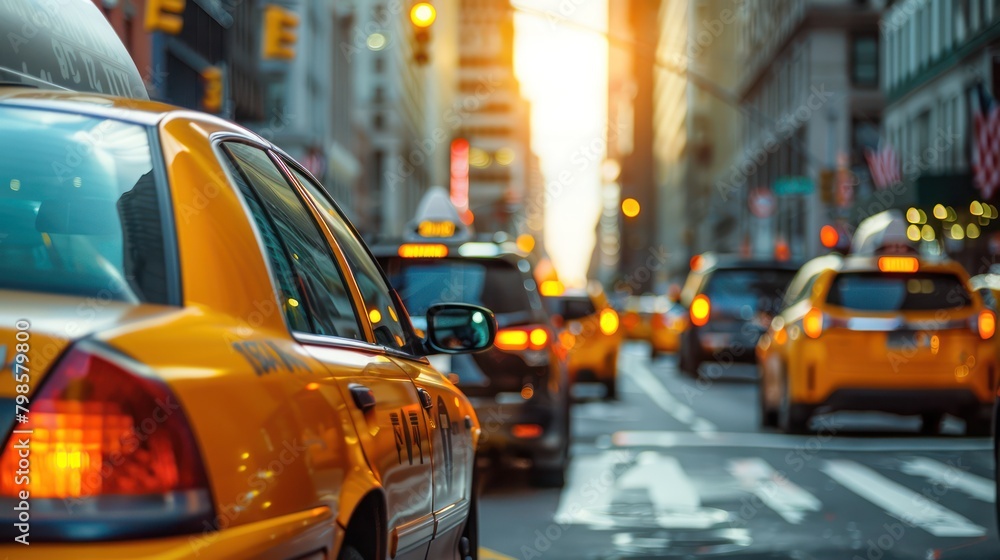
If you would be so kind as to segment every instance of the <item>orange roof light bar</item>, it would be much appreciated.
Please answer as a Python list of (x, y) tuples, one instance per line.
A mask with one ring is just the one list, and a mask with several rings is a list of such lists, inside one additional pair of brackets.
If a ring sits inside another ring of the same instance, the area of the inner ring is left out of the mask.
[(441, 244), (404, 244), (399, 247), (398, 255), (403, 258), (442, 258), (448, 256), (448, 246)]
[(878, 258), (878, 267), (881, 272), (890, 272), (913, 273), (919, 271), (919, 263), (918, 259), (914, 257), (898, 256), (884, 256)]

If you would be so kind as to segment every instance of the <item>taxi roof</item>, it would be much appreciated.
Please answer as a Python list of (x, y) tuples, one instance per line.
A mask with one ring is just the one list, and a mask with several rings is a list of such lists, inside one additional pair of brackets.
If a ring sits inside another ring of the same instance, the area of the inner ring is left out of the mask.
[[(830, 268), (839, 272), (879, 272), (878, 260), (883, 256), (895, 256), (897, 255), (854, 256), (850, 255), (836, 261), (831, 261)], [(930, 258), (907, 255), (903, 255), (904, 258), (914, 258), (919, 262), (919, 271), (940, 272), (959, 272), (964, 273), (965, 269), (956, 261), (945, 258)]]
[(148, 126), (155, 126), (168, 117), (177, 116), (212, 122), (220, 126), (250, 137), (274, 150), (285, 153), (278, 148), (252, 131), (219, 117), (156, 101), (140, 100), (83, 92), (45, 90), (18, 85), (14, 86), (0, 85), (0, 106), (15, 107), (63, 112), (117, 120)]

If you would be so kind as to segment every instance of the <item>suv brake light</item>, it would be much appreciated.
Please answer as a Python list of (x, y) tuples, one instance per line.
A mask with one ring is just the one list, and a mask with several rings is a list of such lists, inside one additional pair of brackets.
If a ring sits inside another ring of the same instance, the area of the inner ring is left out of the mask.
[(977, 331), (980, 337), (984, 340), (992, 338), (996, 330), (996, 315), (990, 310), (981, 310), (977, 319)]
[(494, 344), (498, 349), (508, 351), (539, 350), (546, 348), (549, 337), (548, 330), (543, 327), (537, 326), (522, 326), (502, 329), (497, 332)]
[(691, 323), (696, 326), (704, 326), (708, 321), (710, 317), (711, 307), (711, 302), (707, 295), (702, 294), (695, 297), (690, 308), (690, 313)]
[[(169, 389), (160, 381), (140, 373), (141, 366), (96, 345), (85, 344), (69, 349), (30, 400), (27, 422), (16, 425), (0, 457), (0, 472), (28, 471), (25, 477), (7, 476), (0, 480), (0, 503), (19, 501), (24, 490), (32, 498), (32, 534), (46, 540), (102, 540), (152, 534), (158, 536), (202, 530), (202, 524), (213, 519), (213, 508), (204, 467), (190, 424)], [(28, 458), (21, 453), (24, 439), (30, 440)], [(26, 458), (29, 469), (21, 469)]]

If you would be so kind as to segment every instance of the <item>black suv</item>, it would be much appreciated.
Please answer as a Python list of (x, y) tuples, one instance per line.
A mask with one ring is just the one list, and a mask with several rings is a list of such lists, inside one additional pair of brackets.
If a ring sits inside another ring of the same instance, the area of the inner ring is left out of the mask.
[(734, 362), (754, 362), (755, 348), (760, 335), (767, 330), (773, 317), (778, 311), (786, 289), (799, 267), (796, 262), (751, 260), (705, 254), (692, 258), (692, 268), (681, 294), (681, 304), (688, 309), (691, 324), (681, 337), (679, 356), (679, 368), (684, 372), (698, 377), (700, 365), (707, 361)]

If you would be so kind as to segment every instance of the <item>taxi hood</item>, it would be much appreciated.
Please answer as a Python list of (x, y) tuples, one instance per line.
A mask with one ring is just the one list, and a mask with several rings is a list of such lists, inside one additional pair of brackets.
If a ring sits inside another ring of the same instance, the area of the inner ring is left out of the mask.
[(145, 100), (149, 97), (139, 72), (126, 49), (99, 9), (90, 0), (17, 0), (0, 2), (0, 34), (5, 46), (0, 49), (0, 83), (13, 83), (44, 88), (96, 93)]
[(15, 395), (13, 376), (11, 370), (12, 360), (19, 343), (18, 334), (22, 330), (27, 332), (32, 388), (36, 390), (43, 377), (68, 346), (75, 341), (103, 331), (139, 321), (183, 311), (178, 307), (110, 301), (92, 297), (78, 297), (0, 290), (0, 398), (9, 398)]

